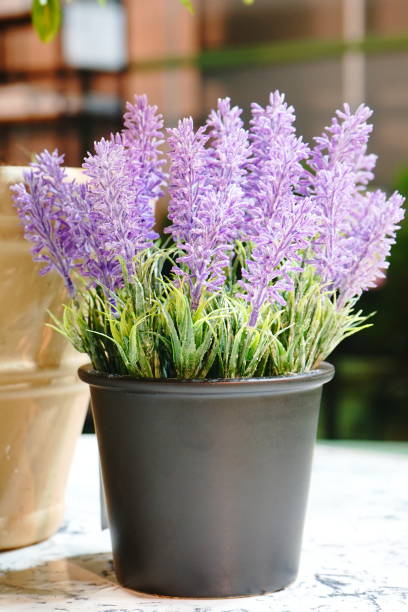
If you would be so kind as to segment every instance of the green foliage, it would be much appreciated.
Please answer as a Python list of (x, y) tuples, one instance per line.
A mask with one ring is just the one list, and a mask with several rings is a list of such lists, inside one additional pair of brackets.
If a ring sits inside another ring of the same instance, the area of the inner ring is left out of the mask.
[(32, 7), (32, 23), (40, 39), (44, 42), (49, 42), (54, 39), (59, 30), (61, 22), (61, 7), (60, 0), (33, 0)]
[(280, 310), (280, 318), (278, 322), (278, 327), (272, 327), (277, 338), (271, 347), (271, 360), (270, 369), (276, 375), (310, 371), (315, 368), (346, 338), (371, 325), (365, 322), (370, 316), (362, 315), (361, 311), (354, 312), (355, 300), (338, 309), (336, 302), (336, 295), (331, 291), (322, 292), (321, 284), (312, 266), (308, 266), (297, 277), (294, 291), (285, 294), (286, 306)]
[(266, 306), (261, 313), (256, 328), (248, 325), (251, 310), (247, 302), (225, 294), (218, 298), (222, 308), (222, 316), (217, 327), (216, 341), (217, 349), (217, 356), (215, 366), (211, 374), (215, 378), (245, 378), (270, 375), (266, 370), (271, 348), (275, 340), (275, 336), (272, 331), (272, 324), (279, 317), (279, 313)]
[(218, 295), (203, 295), (197, 310), (193, 311), (190, 305), (189, 287), (185, 284), (176, 285), (169, 271), (173, 265), (174, 247), (157, 247), (142, 252), (135, 261), (135, 274), (129, 278), (123, 267), (124, 286), (113, 293), (105, 291), (101, 286), (90, 289), (83, 288), (71, 302), (65, 306), (62, 321), (54, 319), (54, 328), (66, 336), (77, 350), (88, 354), (95, 370), (113, 374), (128, 374), (139, 378), (218, 379), (244, 378), (281, 375), (305, 372), (317, 367), (343, 339), (368, 326), (365, 315), (354, 311), (354, 302), (338, 309), (333, 292), (324, 292), (312, 266), (308, 266), (294, 277), (295, 289), (285, 294), (286, 307), (264, 305), (255, 327), (249, 327), (250, 307), (243, 299), (233, 296), (241, 264), (250, 251), (242, 244), (237, 246), (236, 257), (231, 268), (233, 272), (224, 291)]

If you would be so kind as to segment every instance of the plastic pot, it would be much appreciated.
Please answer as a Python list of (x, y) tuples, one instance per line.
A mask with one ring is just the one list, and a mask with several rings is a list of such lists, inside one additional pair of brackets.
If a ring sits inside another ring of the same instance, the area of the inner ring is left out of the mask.
[(79, 369), (80, 378), (90, 384), (93, 411), (99, 447), (111, 534), (116, 575), (123, 586), (148, 593), (184, 597), (220, 597), (258, 594), (282, 589), (293, 581), (297, 574), (322, 385), (333, 377), (334, 367), (323, 362), (320, 368), (309, 373), (287, 377), (222, 381), (139, 380), (125, 376), (109, 376), (92, 371), (88, 365)]

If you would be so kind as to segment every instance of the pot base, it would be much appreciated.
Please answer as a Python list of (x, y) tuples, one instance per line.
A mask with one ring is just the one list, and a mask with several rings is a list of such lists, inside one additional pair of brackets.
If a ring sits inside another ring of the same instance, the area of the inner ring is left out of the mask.
[(154, 591), (141, 590), (134, 587), (132, 585), (123, 583), (118, 580), (123, 587), (134, 591), (138, 593), (152, 597), (157, 597), (163, 599), (173, 599), (194, 600), (219, 600), (246, 599), (252, 597), (267, 596), (284, 590), (292, 586), (296, 580), (297, 576), (296, 574), (291, 581), (282, 586), (275, 588), (270, 587), (265, 590), (253, 591), (247, 593), (229, 594), (196, 595), (196, 594), (189, 595), (185, 594), (171, 594)]
[(63, 522), (64, 505), (62, 502), (33, 512), (27, 513), (22, 516), (0, 517), (0, 550), (11, 550), (33, 545), (46, 540), (56, 532)]
[(63, 521), (65, 485), (76, 440), (82, 428), (88, 404), (88, 392), (77, 382), (77, 378), (55, 369), (43, 375), (39, 372), (33, 372), (31, 379), (17, 378), (17, 374), (10, 380), (0, 376), (0, 500), (0, 551), (31, 545), (48, 538), (59, 528)]

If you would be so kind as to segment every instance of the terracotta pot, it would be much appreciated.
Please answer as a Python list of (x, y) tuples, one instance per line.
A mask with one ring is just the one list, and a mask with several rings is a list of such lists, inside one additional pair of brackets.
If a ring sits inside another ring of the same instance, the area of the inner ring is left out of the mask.
[[(88, 394), (77, 380), (76, 370), (87, 358), (75, 352), (65, 339), (45, 325), (50, 321), (47, 308), (57, 315), (65, 298), (62, 281), (55, 275), (39, 276), (39, 266), (33, 262), (11, 199), (9, 184), (22, 180), (22, 167), (0, 167), (0, 316), (2, 329), (0, 339), (0, 549), (24, 546), (49, 537), (60, 525), (63, 515), (64, 490), (76, 439), (81, 431), (88, 403)], [(69, 169), (69, 175), (81, 176), (80, 169)]]
[(297, 573), (322, 385), (333, 377), (334, 367), (323, 362), (316, 371), (285, 377), (216, 381), (140, 380), (131, 377), (100, 374), (87, 367), (80, 367), (80, 377), (91, 386), (92, 407), (98, 441), (112, 542), (115, 572), (122, 586), (154, 594), (190, 597), (220, 597), (256, 594), (282, 589), (294, 580)]

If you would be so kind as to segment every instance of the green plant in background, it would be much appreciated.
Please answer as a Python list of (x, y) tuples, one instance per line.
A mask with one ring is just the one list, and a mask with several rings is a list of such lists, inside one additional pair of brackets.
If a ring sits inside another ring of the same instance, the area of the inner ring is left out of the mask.
[(32, 23), (40, 39), (44, 42), (50, 42), (56, 35), (60, 29), (61, 21), (61, 5), (60, 0), (33, 0), (32, 9)]
[(402, 166), (396, 171), (394, 181), (395, 188), (403, 195), (408, 198), (408, 165)]
[[(60, 29), (62, 17), (62, 2), (65, 0), (33, 0), (32, 5), (32, 23), (40, 39), (44, 42), (49, 42), (54, 39)], [(192, 0), (179, 0), (193, 15), (194, 7)], [(105, 5), (108, 0), (95, 0), (101, 5)], [(242, 0), (247, 5), (253, 4), (254, 0)]]

